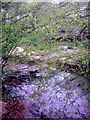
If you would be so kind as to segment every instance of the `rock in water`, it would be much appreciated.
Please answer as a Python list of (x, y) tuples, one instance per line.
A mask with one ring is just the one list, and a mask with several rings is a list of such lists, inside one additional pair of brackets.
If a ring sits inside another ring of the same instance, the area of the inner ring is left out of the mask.
[(37, 77), (36, 74), (37, 72), (38, 74), (38, 70), (34, 70), (36, 71), (29, 71), (30, 76), (33, 77)]

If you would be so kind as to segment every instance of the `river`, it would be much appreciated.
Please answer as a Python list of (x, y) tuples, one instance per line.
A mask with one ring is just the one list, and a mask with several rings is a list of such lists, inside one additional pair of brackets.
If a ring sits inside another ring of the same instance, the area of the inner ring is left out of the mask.
[(89, 118), (90, 116), (89, 106), (88, 99), (89, 101), (88, 79), (82, 76), (77, 75), (72, 73), (66, 72), (59, 71), (52, 73), (53, 74), (49, 77), (47, 78), (41, 77), (43, 78), (32, 78), (32, 81), (29, 80), (31, 79), (25, 78), (26, 80), (20, 84), (16, 86), (14, 85), (5, 85), (5, 89), (8, 89), (6, 93), (9, 98), (9, 100), (20, 101), (18, 102), (23, 101), (24, 106), (26, 106), (27, 112), (24, 112), (24, 118), (41, 118), (39, 119), (48, 118), (53, 118), (51, 119), (58, 118)]

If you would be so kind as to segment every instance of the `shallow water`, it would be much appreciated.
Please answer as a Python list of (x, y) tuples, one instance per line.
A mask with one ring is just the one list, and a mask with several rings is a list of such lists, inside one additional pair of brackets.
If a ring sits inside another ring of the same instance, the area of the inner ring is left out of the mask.
[[(32, 82), (26, 81), (28, 82), (24, 82), (20, 85), (16, 86), (10, 86), (9, 89), (10, 89), (8, 93), (13, 99), (17, 99), (26, 100), (25, 104), (27, 104), (28, 108), (30, 110), (32, 105), (33, 113), (35, 112), (34, 118), (39, 115), (44, 116), (50, 118), (88, 118), (89, 114), (90, 116), (88, 105), (89, 107), (88, 98), (89, 100), (88, 93), (88, 89), (87, 91), (88, 86), (87, 79), (81, 76), (65, 72), (56, 72), (50, 77), (46, 79), (45, 78), (39, 79), (40, 78), (33, 79), (33, 81)], [(29, 118), (31, 115), (30, 111), (29, 113), (28, 111), (25, 116), (25, 118)], [(33, 106), (34, 103), (36, 107)]]

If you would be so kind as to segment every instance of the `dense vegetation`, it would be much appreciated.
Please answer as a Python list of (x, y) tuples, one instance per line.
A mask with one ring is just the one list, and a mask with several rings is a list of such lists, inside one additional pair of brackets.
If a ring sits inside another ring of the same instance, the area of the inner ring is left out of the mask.
[[(80, 68), (82, 72), (88, 73), (88, 63), (89, 57), (88, 59), (89, 39), (88, 25), (89, 13), (89, 3), (85, 2), (77, 3), (79, 2), (73, 3), (60, 3), (57, 5), (49, 3), (39, 2), (34, 2), (30, 3), (24, 2), (3, 2), (1, 3), (2, 9), (1, 7), (2, 27), (2, 67), (3, 71), (6, 65), (11, 63), (12, 62), (27, 63), (32, 64), (32, 59), (26, 59), (27, 57), (32, 55), (41, 57), (56, 52), (62, 56), (60, 57), (66, 57), (74, 63)], [(58, 46), (58, 45), (64, 46), (63, 45), (67, 46), (68, 49), (76, 49), (80, 52), (67, 55), (61, 54), (59, 51), (64, 48)], [(12, 54), (16, 47), (20, 47), (24, 49), (24, 52), (26, 52), (26, 54), (20, 53), (22, 55)], [(61, 61), (57, 62), (56, 63), (52, 57), (52, 64), (53, 62), (56, 64), (60, 65)], [(68, 61), (67, 59), (65, 62), (64, 60), (65, 66)], [(46, 63), (50, 63), (50, 60), (47, 60)], [(37, 64), (40, 63), (40, 58), (38, 62), (37, 60)], [(33, 59), (33, 63), (35, 61), (34, 57)]]
[[(90, 32), (89, 22), (90, 16), (89, 9), (90, 11), (90, 3), (84, 2), (77, 2), (73, 3), (67, 2), (61, 2), (58, 4), (54, 4), (47, 2), (30, 2), (32, 3), (24, 2), (0, 2), (1, 10), (0, 14), (2, 18), (0, 22), (2, 22), (1, 29), (2, 39), (1, 43), (2, 49), (0, 49), (1, 53), (0, 59), (2, 64), (2, 85), (0, 83), (0, 89), (2, 87), (2, 102), (0, 101), (3, 105), (2, 116), (4, 118), (22, 118), (29, 115), (33, 118), (38, 117), (42, 119), (45, 118), (53, 118), (53, 116), (57, 118), (73, 118), (76, 116), (82, 118), (88, 118), (87, 105), (86, 105), (90, 100), (86, 100), (90, 95), (88, 85), (87, 83), (89, 75), (89, 66)], [(71, 106), (71, 113), (67, 112)], [(58, 74), (55, 77), (54, 74)], [(70, 117), (69, 114), (73, 114)], [(81, 76), (84, 75), (84, 77)], [(25, 101), (22, 100), (25, 99)]]

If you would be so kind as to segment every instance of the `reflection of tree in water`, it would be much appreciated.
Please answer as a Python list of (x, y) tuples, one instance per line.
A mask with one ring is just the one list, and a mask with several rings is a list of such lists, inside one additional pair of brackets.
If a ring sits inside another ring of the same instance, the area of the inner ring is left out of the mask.
[[(13, 117), (28, 118), (46, 118), (44, 117), (50, 118), (54, 118), (52, 117), (59, 118), (67, 118), (74, 117), (87, 118), (88, 114), (87, 107), (88, 107), (86, 103), (87, 102), (86, 98), (87, 100), (88, 89), (87, 91), (86, 87), (84, 89), (86, 90), (82, 90), (84, 85), (85, 86), (87, 86), (85, 82), (84, 84), (84, 78), (78, 77), (79, 76), (70, 75), (70, 73), (66, 73), (64, 72), (63, 74), (59, 73), (56, 75), (47, 80), (43, 81), (39, 80), (37, 81), (33, 79), (33, 82), (30, 84), (23, 83), (19, 88), (18, 86), (13, 90), (18, 90), (18, 95), (19, 93), (22, 95), (21, 99), (15, 98), (18, 100), (13, 100), (13, 97), (12, 100), (3, 100), (6, 104), (6, 106), (4, 106), (3, 117), (5, 118), (10, 117), (8, 118)], [(83, 81), (83, 82), (79, 81), (79, 79)], [(83, 111), (80, 110), (83, 109)], [(82, 82), (83, 84), (81, 84)]]

